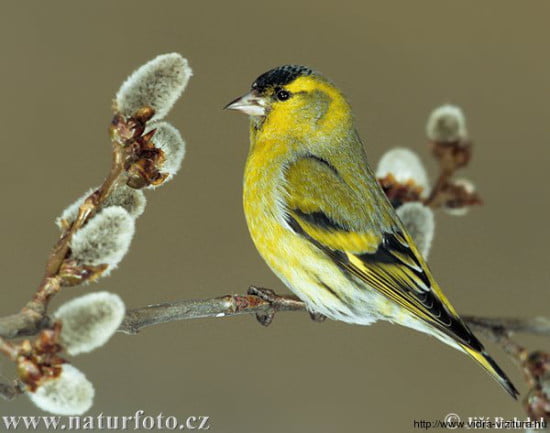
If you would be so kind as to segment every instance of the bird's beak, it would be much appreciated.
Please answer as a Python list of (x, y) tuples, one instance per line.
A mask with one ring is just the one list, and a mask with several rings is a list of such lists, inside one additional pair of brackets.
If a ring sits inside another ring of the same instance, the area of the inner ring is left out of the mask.
[(267, 111), (267, 103), (266, 99), (258, 95), (255, 91), (251, 91), (251, 92), (232, 101), (223, 108), (225, 109), (234, 110), (242, 112), (251, 116), (265, 116)]

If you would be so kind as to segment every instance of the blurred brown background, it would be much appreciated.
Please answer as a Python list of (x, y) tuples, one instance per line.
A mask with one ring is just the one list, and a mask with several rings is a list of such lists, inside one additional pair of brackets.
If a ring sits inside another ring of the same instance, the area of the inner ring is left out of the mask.
[[(548, 54), (550, 3), (541, 1), (421, 2), (292, 1), (262, 2), (236, 0), (229, 2), (152, 1), (82, 2), (5, 2), (0, 19), (0, 43), (2, 59), (0, 115), (4, 149), (0, 161), (0, 189), (3, 196), (0, 261), (2, 277), (0, 315), (14, 312), (28, 299), (40, 279), (47, 254), (58, 233), (53, 221), (63, 208), (106, 174), (110, 157), (107, 133), (111, 100), (123, 79), (136, 67), (160, 53), (178, 51), (188, 58), (196, 74), (169, 119), (181, 130), (189, 145), (181, 173), (170, 184), (148, 195), (149, 207), (139, 222), (132, 250), (113, 276), (94, 285), (65, 291), (53, 304), (93, 290), (117, 291), (130, 307), (185, 298), (201, 298), (243, 292), (252, 282), (281, 291), (286, 290), (260, 259), (249, 238), (241, 207), (241, 177), (248, 146), (248, 125), (245, 116), (220, 110), (225, 103), (244, 92), (260, 72), (288, 62), (311, 65), (333, 79), (349, 96), (372, 162), (393, 146), (408, 146), (419, 152), (435, 175), (425, 144), (424, 125), (429, 111), (440, 103), (452, 102), (464, 107), (476, 146), (473, 162), (465, 174), (476, 183), (487, 204), (461, 219), (439, 213), (431, 266), (459, 312), (492, 316), (530, 316), (549, 313), (548, 221), (549, 105), (550, 61)], [(450, 411), (463, 416), (524, 416), (523, 410), (468, 358), (432, 339), (409, 330), (384, 324), (364, 328), (332, 322), (314, 323), (304, 314), (280, 314), (266, 330), (251, 317), (186, 321), (151, 328), (134, 337), (117, 334), (106, 347), (73, 360), (96, 386), (97, 396), (91, 414), (130, 415), (140, 408), (150, 415), (210, 415), (212, 432), (259, 432), (412, 431), (413, 420), (441, 418)], [(25, 397), (13, 402), (0, 402), (0, 414), (41, 414)], [(523, 393), (526, 389), (518, 370), (495, 345), (488, 346)], [(520, 338), (532, 348), (549, 349), (548, 339)], [(10, 377), (13, 366), (2, 360), (0, 374)]]

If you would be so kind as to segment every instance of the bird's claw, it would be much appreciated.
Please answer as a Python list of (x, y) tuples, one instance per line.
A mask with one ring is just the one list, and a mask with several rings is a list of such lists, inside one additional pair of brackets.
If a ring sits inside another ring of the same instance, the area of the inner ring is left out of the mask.
[(279, 297), (273, 290), (265, 288), (262, 288), (254, 286), (250, 286), (247, 292), (248, 295), (253, 295), (258, 297), (270, 303), (271, 304), (275, 303), (276, 301)]
[[(273, 290), (265, 288), (250, 286), (247, 292), (248, 295), (256, 296), (267, 302), (272, 305), (276, 302), (279, 297)], [(269, 326), (272, 322), (274, 318), (275, 314), (275, 308), (271, 308), (266, 312), (259, 312), (255, 314), (257, 321), (263, 326)]]
[(310, 318), (314, 321), (317, 322), (324, 322), (327, 318), (326, 316), (322, 314), (317, 312), (309, 311)]
[[(273, 320), (274, 316), (277, 311), (306, 311), (307, 309), (303, 301), (294, 295), (277, 295), (273, 290), (251, 286), (248, 290), (247, 294), (257, 297), (264, 301), (268, 304), (263, 311), (256, 312), (256, 319), (264, 326), (268, 326)], [(321, 315), (315, 314), (315, 320), (321, 321)]]

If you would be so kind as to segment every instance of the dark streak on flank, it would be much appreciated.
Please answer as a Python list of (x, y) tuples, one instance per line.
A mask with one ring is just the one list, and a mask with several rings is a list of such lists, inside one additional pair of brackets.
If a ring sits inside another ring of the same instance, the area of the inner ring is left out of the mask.
[(321, 280), (319, 279), (317, 279), (318, 283), (319, 284), (323, 287), (336, 298), (341, 300), (341, 298), (331, 287)]
[(329, 162), (321, 157), (318, 156), (313, 154), (308, 153), (305, 157), (316, 161), (324, 165), (328, 168), (340, 179), (341, 179), (340, 175), (337, 169)]
[(309, 213), (306, 213), (299, 209), (292, 209), (292, 212), (308, 223), (314, 226), (319, 227), (325, 230), (332, 231), (340, 231), (349, 232), (349, 230), (335, 221), (331, 218), (321, 211), (317, 211)]
[[(408, 293), (415, 298), (420, 303), (424, 305), (427, 310), (431, 312), (434, 318), (428, 322), (438, 327), (444, 332), (458, 339), (475, 350), (482, 352), (483, 348), (479, 341), (472, 335), (470, 330), (465, 326), (461, 320), (453, 316), (431, 290), (420, 294), (416, 292), (410, 287), (403, 286), (394, 281), (396, 285), (395, 289), (399, 286), (402, 291), (401, 296), (406, 301), (404, 293)], [(360, 273), (354, 272), (354, 267), (350, 265), (347, 255), (341, 251), (331, 249), (323, 245), (314, 239), (305, 232), (297, 221), (291, 215), (287, 214), (286, 220), (293, 231), (309, 240), (313, 244), (329, 256), (345, 273), (352, 282), (351, 276), (354, 275), (362, 279)], [(365, 253), (359, 257), (367, 263), (371, 262), (370, 266), (376, 266), (376, 262), (372, 257), (378, 253), (376, 252), (370, 255)], [(397, 263), (397, 258), (393, 257), (392, 262), (382, 262), (385, 263)], [(382, 256), (378, 255), (377, 257), (382, 257), (389, 260), (389, 256), (385, 254)], [(398, 290), (395, 294), (399, 294)]]

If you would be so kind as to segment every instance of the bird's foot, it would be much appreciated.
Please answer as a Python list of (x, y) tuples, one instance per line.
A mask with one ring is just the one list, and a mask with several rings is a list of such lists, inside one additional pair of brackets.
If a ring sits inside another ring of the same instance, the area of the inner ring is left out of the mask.
[(314, 321), (317, 322), (324, 322), (327, 318), (328, 317), (320, 313), (312, 311), (309, 311), (310, 318)]
[[(250, 286), (247, 292), (247, 294), (256, 296), (267, 302), (271, 305), (274, 305), (278, 297), (273, 290), (265, 288), (261, 288), (253, 286)], [(269, 326), (272, 322), (274, 318), (275, 314), (275, 309), (271, 308), (265, 312), (260, 312), (256, 313), (256, 318), (261, 325), (265, 326)]]
[(272, 322), (277, 311), (302, 311), (306, 309), (305, 304), (296, 297), (291, 295), (283, 296), (277, 295), (273, 290), (254, 286), (250, 286), (247, 292), (248, 295), (256, 296), (268, 303), (268, 306), (265, 311), (256, 312), (256, 318), (261, 325), (265, 326), (269, 326)]

